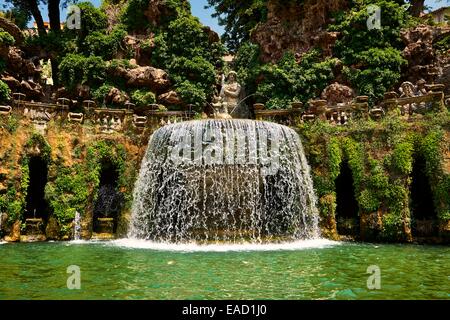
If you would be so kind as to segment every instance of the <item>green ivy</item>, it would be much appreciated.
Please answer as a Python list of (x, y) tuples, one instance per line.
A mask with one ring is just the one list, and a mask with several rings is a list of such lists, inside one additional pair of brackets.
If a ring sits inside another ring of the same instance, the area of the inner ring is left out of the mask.
[(409, 141), (405, 141), (397, 144), (392, 155), (392, 164), (399, 174), (409, 175), (412, 173), (413, 167), (413, 157), (414, 147), (413, 143)]

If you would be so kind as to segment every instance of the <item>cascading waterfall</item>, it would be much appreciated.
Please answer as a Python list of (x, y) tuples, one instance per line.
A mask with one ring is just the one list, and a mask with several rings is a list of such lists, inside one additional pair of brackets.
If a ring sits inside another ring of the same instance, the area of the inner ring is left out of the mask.
[(74, 225), (74, 240), (79, 241), (77, 240), (81, 240), (81, 216), (79, 212), (77, 211), (75, 212)]
[(273, 123), (245, 120), (205, 120), (186, 122), (165, 126), (154, 133), (151, 137), (135, 188), (129, 237), (162, 242), (196, 242), (200, 243), (221, 242), (239, 243), (244, 242), (262, 243), (315, 238), (319, 236), (316, 200), (309, 168), (298, 133), (289, 128)]

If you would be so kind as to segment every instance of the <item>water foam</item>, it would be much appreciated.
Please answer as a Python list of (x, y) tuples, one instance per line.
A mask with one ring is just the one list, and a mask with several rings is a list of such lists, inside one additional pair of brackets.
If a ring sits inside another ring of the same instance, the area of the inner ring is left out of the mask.
[(323, 239), (302, 240), (298, 241), (280, 243), (260, 244), (253, 243), (231, 244), (222, 243), (216, 244), (207, 244), (203, 245), (195, 243), (179, 243), (159, 242), (131, 239), (121, 239), (108, 242), (104, 245), (110, 245), (128, 249), (142, 249), (167, 252), (249, 252), (258, 252), (281, 251), (296, 251), (310, 249), (319, 249), (336, 246), (342, 244), (339, 242)]

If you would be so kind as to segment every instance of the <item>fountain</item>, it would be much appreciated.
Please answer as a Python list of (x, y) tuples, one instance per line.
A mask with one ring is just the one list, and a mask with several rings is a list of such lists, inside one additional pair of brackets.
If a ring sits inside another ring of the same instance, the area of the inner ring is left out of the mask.
[(77, 241), (81, 240), (81, 216), (79, 212), (77, 211), (75, 212), (74, 225), (74, 240)]
[(203, 243), (264, 243), (313, 239), (319, 237), (316, 201), (310, 171), (298, 134), (290, 128), (273, 123), (249, 120), (202, 120), (169, 125), (158, 130), (151, 137), (135, 188), (129, 237), (159, 242), (182, 243), (190, 242)]

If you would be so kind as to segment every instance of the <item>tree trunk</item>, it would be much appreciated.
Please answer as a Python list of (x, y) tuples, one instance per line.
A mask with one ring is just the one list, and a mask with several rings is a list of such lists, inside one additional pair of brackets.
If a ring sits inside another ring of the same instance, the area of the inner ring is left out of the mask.
[(37, 0), (30, 0), (28, 3), (29, 9), (32, 15), (35, 20), (38, 30), (39, 35), (42, 36), (46, 34), (46, 32), (44, 22), (41, 13), (39, 9)]
[(50, 29), (55, 32), (60, 32), (61, 28), (60, 21), (60, 10), (59, 6), (60, 4), (60, 0), (48, 0), (48, 11), (49, 15)]
[(410, 10), (411, 15), (415, 17), (420, 17), (420, 15), (424, 10), (424, 4), (425, 0), (410, 0), (411, 5)]
[[(61, 32), (60, 15), (60, 10), (59, 6), (60, 4), (60, 0), (48, 0), (48, 9), (50, 28), (52, 32), (59, 33)], [(52, 76), (54, 81), (54, 85), (58, 85), (58, 73), (59, 73), (57, 61), (55, 58), (51, 58), (52, 72)]]

